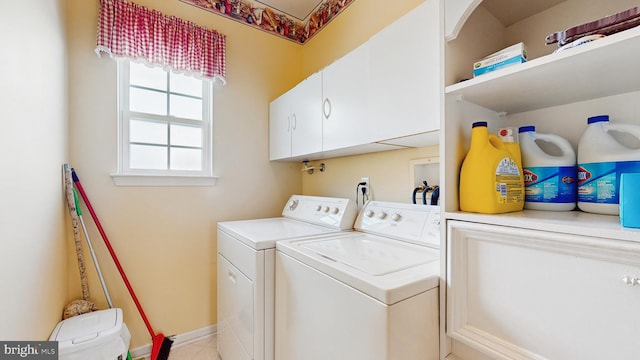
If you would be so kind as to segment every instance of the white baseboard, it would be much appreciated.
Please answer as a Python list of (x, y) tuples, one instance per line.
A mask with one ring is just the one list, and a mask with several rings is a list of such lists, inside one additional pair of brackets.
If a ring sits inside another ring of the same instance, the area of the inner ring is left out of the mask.
[[(213, 324), (208, 326), (185, 333), (171, 336), (166, 336), (174, 341), (171, 348), (179, 347), (198, 340), (201, 338), (209, 336), (215, 334), (217, 331), (217, 324)], [(148, 344), (134, 349), (130, 349), (131, 356), (135, 359), (141, 357), (148, 358), (151, 353), (152, 345)]]

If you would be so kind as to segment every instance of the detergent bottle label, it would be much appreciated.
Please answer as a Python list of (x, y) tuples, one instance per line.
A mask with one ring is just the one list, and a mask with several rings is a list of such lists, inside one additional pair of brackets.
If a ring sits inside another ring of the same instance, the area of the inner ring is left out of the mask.
[(524, 169), (525, 201), (530, 202), (559, 203), (571, 203), (576, 201), (576, 170), (574, 166), (564, 166), (560, 167), (529, 167)]
[(522, 202), (524, 199), (523, 189), (520, 174), (520, 170), (515, 161), (511, 158), (505, 156), (498, 164), (496, 168), (496, 192), (498, 203), (503, 204), (509, 204)]
[(605, 162), (580, 164), (577, 171), (578, 181), (578, 201), (583, 202), (610, 204), (619, 204), (619, 191), (620, 175), (623, 173), (635, 173), (640, 172), (640, 161), (625, 161), (623, 162)]

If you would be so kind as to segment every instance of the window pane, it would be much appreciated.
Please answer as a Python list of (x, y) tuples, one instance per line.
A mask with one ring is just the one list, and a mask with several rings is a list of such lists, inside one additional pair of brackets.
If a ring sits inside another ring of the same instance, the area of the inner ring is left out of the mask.
[(171, 148), (171, 170), (202, 170), (202, 150), (194, 149)]
[(171, 145), (179, 146), (202, 147), (202, 128), (198, 127), (173, 124), (171, 124), (170, 132), (171, 134)]
[(130, 109), (131, 111), (162, 115), (166, 115), (167, 111), (166, 98), (166, 94), (160, 92), (135, 88), (130, 88)]
[(130, 144), (129, 160), (130, 162), (129, 166), (133, 169), (165, 170), (167, 169), (167, 147), (139, 145)]
[(202, 97), (202, 80), (189, 76), (181, 74), (177, 74), (170, 72), (170, 92), (177, 93), (199, 97)]
[(167, 123), (138, 120), (130, 120), (130, 142), (149, 143), (163, 145), (168, 145), (168, 128)]
[(196, 99), (178, 95), (170, 95), (170, 107), (171, 105), (170, 115), (182, 118), (198, 120), (202, 120), (202, 99)]
[(143, 64), (132, 62), (130, 62), (130, 84), (167, 91), (167, 80), (166, 71), (160, 68), (150, 68)]

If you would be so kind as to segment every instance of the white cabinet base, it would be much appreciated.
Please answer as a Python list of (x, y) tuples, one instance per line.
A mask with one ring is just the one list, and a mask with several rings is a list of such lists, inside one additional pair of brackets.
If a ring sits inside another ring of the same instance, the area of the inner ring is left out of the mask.
[(496, 359), (578, 359), (582, 360), (621, 359), (640, 359), (640, 285), (634, 285), (631, 280), (640, 277), (640, 243), (457, 221), (448, 221), (449, 280), (447, 334), (455, 339)]

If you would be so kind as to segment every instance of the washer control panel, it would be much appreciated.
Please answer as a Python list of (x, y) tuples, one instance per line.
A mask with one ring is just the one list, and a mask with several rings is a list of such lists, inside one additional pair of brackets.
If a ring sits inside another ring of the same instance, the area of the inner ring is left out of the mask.
[(297, 195), (292, 195), (283, 210), (282, 215), (289, 218), (331, 227), (342, 230), (348, 230), (353, 228), (353, 224), (357, 214), (353, 201), (351, 199)]
[(438, 206), (388, 202), (369, 201), (361, 211), (355, 223), (354, 228), (359, 231), (381, 235), (418, 244), (440, 248), (440, 207)]

